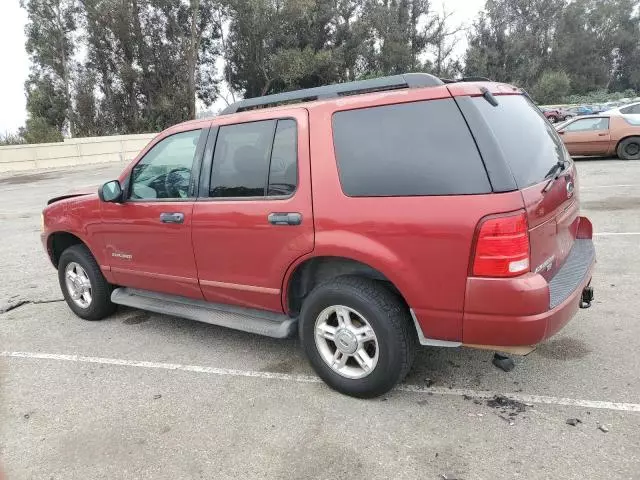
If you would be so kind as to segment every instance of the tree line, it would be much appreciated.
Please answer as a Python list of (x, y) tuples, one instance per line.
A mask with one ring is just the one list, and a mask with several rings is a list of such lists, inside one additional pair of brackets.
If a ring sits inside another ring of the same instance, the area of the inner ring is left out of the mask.
[[(628, 89), (640, 90), (640, 0), (489, 0), (468, 30), (452, 22), (451, 13), (434, 7), (429, 0), (20, 0), (28, 15), (26, 50), (33, 64), (26, 85), (28, 119), (20, 134), (26, 142), (58, 141), (62, 135), (88, 136), (156, 131), (196, 116), (196, 104), (209, 107), (220, 97), (229, 100), (395, 73), (422, 71), (449, 78), (473, 74), (525, 87), (539, 102), (558, 101), (570, 94), (582, 94), (596, 90), (617, 91)], [(460, 54), (455, 48), (462, 35), (467, 35), (468, 49)]]

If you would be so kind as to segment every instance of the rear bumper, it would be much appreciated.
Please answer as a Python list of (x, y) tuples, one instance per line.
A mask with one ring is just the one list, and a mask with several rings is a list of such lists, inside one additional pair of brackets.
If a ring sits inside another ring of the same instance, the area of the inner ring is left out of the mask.
[(548, 283), (540, 274), (531, 273), (511, 279), (468, 278), (463, 319), (463, 343), (507, 346), (534, 345), (557, 333), (575, 314), (580, 305), (583, 291), (590, 283), (595, 262), (595, 251), (591, 238), (584, 238), (576, 240), (564, 265)]

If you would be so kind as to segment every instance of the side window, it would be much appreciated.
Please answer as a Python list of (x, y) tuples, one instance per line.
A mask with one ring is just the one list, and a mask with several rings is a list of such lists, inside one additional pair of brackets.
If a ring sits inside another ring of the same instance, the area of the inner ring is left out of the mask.
[(267, 182), (271, 149), (276, 123), (275, 119), (241, 124), (229, 125), (220, 127), (215, 148), (210, 186), (210, 197), (249, 197), (264, 196)]
[(624, 114), (640, 114), (640, 103), (632, 105), (631, 105), (621, 108), (620, 107), (620, 112)]
[(247, 197), (284, 196), (292, 194), (297, 186), (297, 134), (296, 121), (289, 119), (271, 120), (224, 126), (220, 127), (214, 153), (211, 178), (210, 197), (218, 198), (225, 197)]
[(188, 198), (189, 188), (194, 158), (200, 136), (201, 129), (173, 134), (159, 142), (133, 167), (131, 176), (130, 199), (173, 199)]
[(295, 191), (297, 184), (297, 136), (296, 121), (289, 119), (278, 121), (274, 138), (269, 173), (269, 179), (268, 196), (290, 195)]
[(575, 121), (564, 128), (564, 131), (575, 132), (587, 131), (606, 130), (609, 128), (609, 118), (588, 118), (586, 119), (580, 119)]
[(491, 192), (491, 188), (484, 165), (470, 131), (453, 99), (441, 99), (336, 112), (333, 116), (333, 132), (335, 152), (342, 189), (345, 194), (354, 197), (474, 194)]

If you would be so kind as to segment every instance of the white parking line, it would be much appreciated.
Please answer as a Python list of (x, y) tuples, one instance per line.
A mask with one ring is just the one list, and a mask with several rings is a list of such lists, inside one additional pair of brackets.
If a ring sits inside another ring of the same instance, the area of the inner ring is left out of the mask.
[(640, 187), (640, 185), (634, 184), (619, 184), (617, 185), (606, 185), (584, 186), (580, 185), (580, 190), (587, 190), (605, 188), (625, 188)]
[[(320, 379), (314, 376), (269, 372), (264, 372), (179, 364), (128, 360), (112, 358), (29, 352), (13, 352), (5, 351), (0, 353), (0, 357), (64, 361), (71, 362), (100, 364), (153, 369), (174, 370), (199, 373), (222, 376), (261, 378), (302, 383), (323, 383)], [(524, 394), (519, 393), (500, 394), (523, 403), (557, 405), (632, 412), (640, 412), (640, 404), (578, 399)], [(397, 387), (397, 390), (405, 392), (460, 396), (465, 395), (478, 398), (491, 398), (501, 393), (488, 391), (478, 391), (470, 389), (451, 389), (440, 387), (426, 387), (405, 384)]]
[(598, 232), (593, 234), (595, 236), (635, 236), (640, 235), (640, 232)]

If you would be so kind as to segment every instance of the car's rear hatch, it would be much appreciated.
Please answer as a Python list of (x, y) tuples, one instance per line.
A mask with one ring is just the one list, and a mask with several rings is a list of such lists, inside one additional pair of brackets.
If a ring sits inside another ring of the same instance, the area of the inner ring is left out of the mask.
[(539, 273), (549, 280), (562, 267), (575, 241), (579, 219), (579, 206), (576, 169), (562, 141), (552, 126), (526, 96), (521, 94), (513, 95), (495, 95), (498, 105), (493, 105), (480, 96), (473, 99), (497, 141), (522, 195), (528, 222), (530, 245), (530, 270)]

